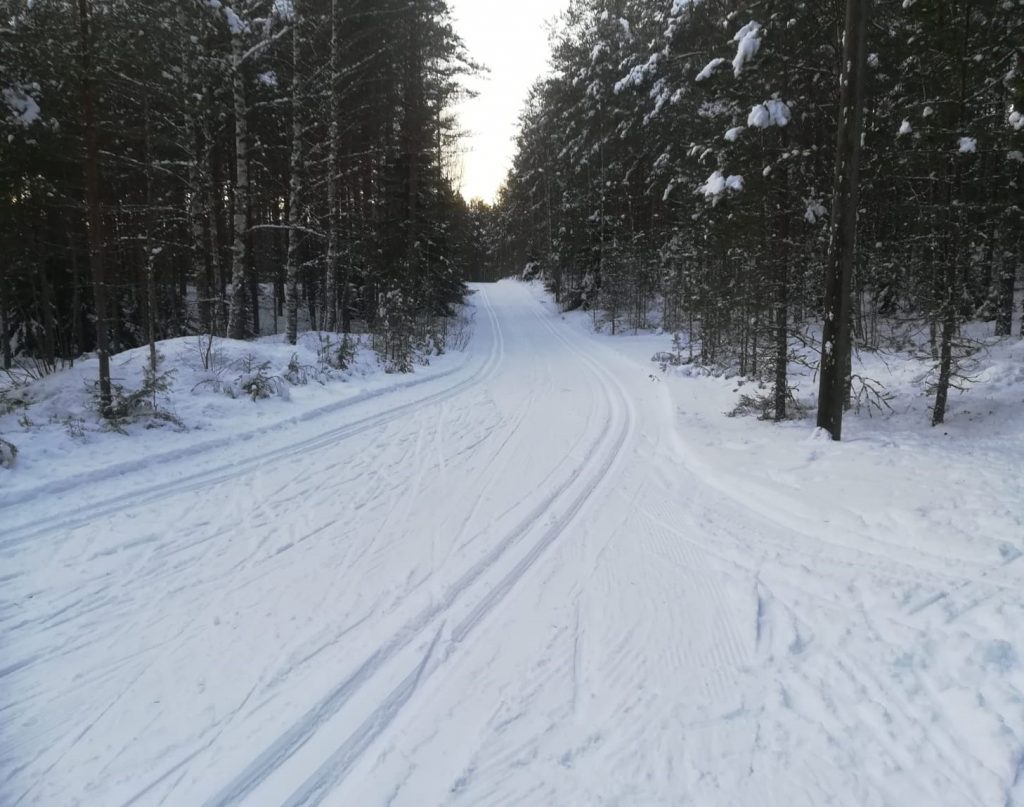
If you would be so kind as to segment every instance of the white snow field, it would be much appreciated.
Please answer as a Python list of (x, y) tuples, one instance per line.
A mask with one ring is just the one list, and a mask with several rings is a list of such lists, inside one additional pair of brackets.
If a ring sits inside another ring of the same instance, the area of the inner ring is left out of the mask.
[(729, 381), (660, 375), (648, 359), (666, 337), (607, 338), (588, 332), (585, 315), (560, 317), (534, 286), (504, 282), (476, 288), (476, 333), (465, 361), (415, 384), (184, 456), (59, 485), (24, 486), (0, 510), (0, 805), (19, 805), (359, 805), (598, 805), (998, 807), (1024, 803), (1024, 485), (1021, 362), (1006, 362), (1001, 412), (980, 426), (958, 409), (944, 433), (853, 422), (843, 445), (815, 440), (808, 422), (779, 427), (720, 416), (735, 398)]

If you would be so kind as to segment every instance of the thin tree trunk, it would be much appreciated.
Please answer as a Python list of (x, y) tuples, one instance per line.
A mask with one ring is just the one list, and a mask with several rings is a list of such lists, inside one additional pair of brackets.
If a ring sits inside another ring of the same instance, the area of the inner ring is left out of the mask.
[(999, 273), (996, 282), (996, 312), (995, 334), (999, 336), (1009, 336), (1012, 331), (1012, 324), (1014, 309), (1014, 298), (1016, 275), (1016, 266), (1012, 252), (1007, 251), (1000, 263)]
[(301, 169), (303, 160), (301, 111), (303, 90), (301, 73), (300, 26), (299, 5), (294, 3), (293, 35), (292, 116), (292, 138), (289, 170), (288, 239), (285, 274), (286, 326), (287, 341), (294, 346), (297, 341), (299, 293), (298, 288), (299, 258), (299, 228), (301, 220)]
[(107, 296), (104, 256), (102, 204), (100, 192), (99, 163), (99, 140), (96, 120), (92, 65), (92, 47), (90, 27), (89, 0), (78, 0), (81, 82), (82, 116), (85, 139), (84, 184), (87, 212), (90, 264), (93, 279), (97, 353), (99, 368), (99, 399), (101, 410), (105, 415), (112, 402), (110, 371)]
[[(944, 250), (943, 261), (943, 300), (941, 308), (942, 330), (935, 404), (932, 417), (932, 427), (944, 422), (948, 398), (948, 391), (954, 373), (952, 350), (952, 342), (958, 326), (961, 279), (957, 264), (964, 251), (958, 237), (962, 229), (962, 208), (955, 203), (961, 199), (961, 159), (954, 159), (952, 172), (947, 160), (946, 183), (947, 194), (945, 212), (948, 218), (943, 235)], [(966, 95), (966, 55), (971, 17), (970, 9), (965, 7), (962, 14), (963, 26), (963, 47), (959, 52), (960, 73), (957, 130), (961, 129), (964, 119), (964, 107)], [(952, 182), (948, 177), (952, 173)]]
[(835, 178), (824, 304), (824, 324), (819, 386), (817, 426), (828, 431), (833, 440), (841, 440), (843, 413), (847, 395), (849, 366), (851, 350), (850, 327), (851, 292), (853, 269), (856, 254), (857, 214), (859, 191), (859, 169), (863, 112), (863, 91), (866, 66), (866, 38), (867, 20), (870, 13), (870, 0), (847, 0), (838, 126)]
[(36, 275), (39, 285), (38, 295), (39, 307), (43, 325), (43, 356), (48, 373), (56, 369), (56, 354), (57, 350), (56, 325), (53, 310), (53, 293), (45, 264), (37, 270)]
[(154, 206), (149, 104), (147, 96), (144, 100), (144, 138), (146, 195), (145, 230), (144, 246), (145, 250), (147, 308), (147, 333), (149, 345), (150, 371), (154, 379), (157, 373), (158, 361), (156, 344), (157, 338), (157, 293), (155, 271), (155, 262), (158, 250), (153, 244), (154, 216)]
[(243, 65), (243, 44), (242, 31), (232, 32), (231, 65), (235, 128), (235, 182), (233, 198), (233, 225), (232, 270), (229, 294), (228, 337), (234, 339), (243, 339), (246, 334), (245, 285), (247, 265), (248, 217), (249, 192), (247, 111)]
[(226, 335), (226, 325), (224, 291), (225, 286), (224, 269), (222, 258), (219, 208), (217, 196), (217, 173), (214, 161), (215, 155), (214, 150), (215, 146), (209, 128), (208, 122), (204, 119), (204, 133), (207, 168), (205, 177), (207, 204), (207, 225), (209, 242), (208, 253), (212, 271), (211, 306), (211, 333)]
[(339, 262), (338, 201), (340, 134), (338, 95), (341, 70), (341, 48), (339, 31), (338, 0), (331, 0), (331, 35), (328, 98), (329, 132), (328, 157), (328, 246), (324, 280), (324, 313), (321, 319), (323, 330), (337, 330), (338, 318), (338, 266)]
[(84, 352), (84, 339), (81, 310), (81, 277), (76, 240), (69, 230), (69, 252), (72, 275), (72, 328), (70, 357), (72, 366), (75, 358)]
[(8, 370), (12, 367), (13, 359), (10, 341), (10, 325), (8, 317), (8, 303), (6, 294), (8, 289), (8, 284), (6, 276), (7, 261), (0, 256), (0, 354), (2, 358), (3, 369)]
[(774, 393), (775, 421), (782, 421), (787, 417), (789, 348), (788, 339), (789, 304), (789, 277), (788, 218), (783, 210), (779, 216), (780, 229), (778, 234), (779, 252), (777, 263), (776, 296), (775, 305), (775, 387)]

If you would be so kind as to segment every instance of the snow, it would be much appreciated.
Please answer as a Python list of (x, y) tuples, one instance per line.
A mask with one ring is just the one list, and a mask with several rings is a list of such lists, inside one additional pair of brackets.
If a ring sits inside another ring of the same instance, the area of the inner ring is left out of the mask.
[[(429, 365), (419, 365), (411, 376), (388, 376), (364, 340), (347, 370), (335, 370), (330, 361), (341, 343), (337, 335), (302, 333), (296, 346), (289, 345), (282, 336), (267, 336), (255, 342), (186, 337), (159, 342), (160, 372), (169, 372), (171, 389), (157, 396), (158, 417), (140, 417), (120, 427), (128, 436), (111, 429), (98, 416), (91, 391), (97, 372), (97, 358), (90, 357), (65, 370), (8, 393), (27, 403), (8, 412), (0, 408), (0, 435), (19, 448), (19, 473), (0, 475), (0, 505), (22, 499), (43, 486), (50, 491), (71, 488), (102, 468), (121, 467), (119, 474), (157, 465), (171, 457), (183, 457), (220, 448), (239, 439), (261, 440), (296, 423), (372, 397), (399, 384), (416, 385), (457, 370), (466, 355), (458, 350), (429, 358)], [(128, 391), (140, 389), (149, 358), (148, 346), (116, 355), (111, 360), (113, 382)], [(271, 397), (253, 402), (247, 393), (247, 380), (261, 364), (275, 388)]]
[(826, 217), (828, 213), (827, 209), (820, 201), (813, 199), (805, 200), (806, 208), (804, 219), (810, 224), (814, 224)]
[(753, 106), (748, 116), (747, 125), (756, 128), (766, 128), (772, 126), (784, 127), (790, 122), (792, 113), (789, 108), (783, 101), (776, 99), (770, 99), (764, 103)]
[(735, 77), (739, 77), (746, 65), (756, 57), (760, 47), (763, 30), (761, 24), (751, 20), (734, 35), (733, 41), (737, 43), (737, 52), (732, 63)]
[(247, 26), (234, 10), (226, 5), (223, 9), (228, 26), (232, 34), (237, 35), (246, 32)]
[[(18, 498), (1, 501), (0, 674), (0, 804), (483, 805), (921, 805), (952, 807), (1023, 803), (1018, 766), (1024, 750), (1024, 565), (1024, 341), (988, 339), (973, 368), (969, 392), (953, 398), (947, 426), (929, 429), (922, 379), (931, 361), (910, 353), (860, 354), (854, 368), (890, 388), (894, 413), (848, 415), (845, 443), (822, 440), (808, 420), (775, 425), (724, 416), (752, 386), (687, 365), (663, 374), (649, 358), (671, 346), (664, 333), (615, 338), (594, 331), (589, 313), (559, 314), (539, 285), (505, 282), (478, 288), (476, 326), (468, 351), (432, 364), (420, 381), (378, 374), (372, 399), (343, 395), (352, 380), (323, 389), (333, 402), (308, 411), (297, 387), (288, 401), (226, 400), (236, 414), (271, 405), (308, 413), (256, 434), (224, 417), (219, 447), (154, 461), (176, 433), (113, 435), (71, 463), (92, 462), (91, 477), (54, 490), (48, 467), (26, 465), (0, 474), (0, 486), (20, 477)], [(810, 375), (794, 363), (801, 401), (814, 389)]]
[(716, 170), (709, 177), (697, 190), (696, 192), (716, 201), (722, 195), (728, 190), (739, 191), (743, 189), (743, 180), (741, 176), (736, 175), (724, 176), (720, 171)]
[(756, 104), (751, 110), (748, 116), (747, 125), (756, 128), (766, 128), (771, 125), (771, 116), (766, 106), (762, 104)]
[(1024, 129), (1024, 114), (1015, 110), (1010, 112), (1008, 119), (1009, 124), (1014, 130), (1018, 130)]
[(706, 80), (712, 76), (714, 72), (718, 67), (727, 61), (723, 58), (714, 58), (699, 72), (695, 78), (695, 81), (700, 82)]
[(958, 149), (959, 153), (975, 153), (977, 149), (977, 142), (974, 137), (960, 137), (958, 141)]
[(735, 142), (746, 127), (741, 126), (737, 127), (734, 127), (727, 130), (724, 135), (724, 139), (729, 142)]
[(2, 88), (0, 94), (7, 108), (9, 115), (17, 125), (27, 127), (39, 120), (41, 112), (40, 106), (26, 88), (19, 86)]
[(898, 136), (901, 136), (911, 134), (913, 130), (909, 120), (905, 119), (902, 122), (902, 123), (898, 132)]

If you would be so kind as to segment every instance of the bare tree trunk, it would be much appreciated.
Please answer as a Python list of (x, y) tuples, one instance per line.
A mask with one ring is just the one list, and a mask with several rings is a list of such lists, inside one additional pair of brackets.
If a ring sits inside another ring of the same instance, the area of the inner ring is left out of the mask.
[(338, 290), (337, 283), (339, 258), (338, 205), (338, 181), (340, 146), (340, 132), (338, 98), (338, 85), (340, 81), (341, 59), (337, 0), (331, 0), (331, 43), (328, 98), (329, 132), (328, 165), (328, 246), (324, 280), (324, 313), (321, 319), (323, 330), (336, 330), (338, 321)]
[(352, 279), (354, 275), (354, 270), (356, 234), (354, 230), (354, 224), (356, 212), (353, 192), (350, 187), (346, 195), (347, 203), (348, 235), (348, 255), (342, 279), (340, 319), (341, 331), (346, 334), (351, 333), (351, 295)]
[(1016, 278), (1016, 267), (1013, 253), (1007, 249), (999, 266), (996, 282), (996, 311), (995, 336), (1009, 336), (1012, 331), (1012, 324), (1014, 309), (1014, 297)]
[(852, 275), (856, 255), (857, 211), (859, 192), (859, 169), (863, 115), (863, 93), (866, 65), (866, 30), (871, 0), (847, 0), (846, 20), (841, 73), (834, 193), (824, 301), (824, 325), (820, 374), (817, 426), (829, 432), (833, 440), (841, 440), (842, 420), (847, 394), (851, 349), (850, 327)]
[(12, 367), (13, 359), (10, 341), (10, 325), (8, 317), (8, 304), (6, 294), (8, 287), (6, 275), (7, 263), (5, 259), (0, 258), (0, 353), (2, 360), (3, 369), (8, 370)]
[(69, 230), (69, 252), (72, 274), (72, 333), (71, 337), (72, 345), (69, 351), (72, 365), (74, 361), (84, 350), (84, 340), (81, 310), (81, 279), (76, 240)]
[(151, 374), (155, 378), (158, 367), (158, 360), (156, 344), (157, 330), (156, 318), (158, 305), (155, 272), (155, 262), (159, 249), (153, 245), (154, 215), (153, 178), (149, 104), (147, 96), (144, 100), (144, 139), (146, 192), (145, 237), (144, 241), (146, 276), (147, 310), (147, 333), (149, 345), (150, 367)]
[(101, 411), (106, 414), (112, 401), (112, 393), (110, 373), (107, 295), (104, 257), (102, 202), (100, 192), (99, 163), (99, 142), (96, 118), (92, 66), (92, 47), (90, 27), (89, 0), (78, 0), (80, 47), (81, 90), (83, 125), (85, 138), (84, 185), (87, 211), (90, 264), (93, 280), (97, 335), (96, 339), (99, 368), (99, 396)]
[(56, 334), (56, 326), (53, 309), (53, 293), (46, 266), (44, 265), (37, 269), (35, 274), (38, 281), (38, 303), (43, 325), (43, 333), (42, 344), (45, 364), (49, 373), (56, 369), (56, 355), (57, 351)]
[(301, 115), (302, 103), (302, 88), (300, 38), (300, 10), (296, 2), (294, 6), (293, 32), (292, 118), (292, 138), (289, 170), (288, 241), (285, 274), (286, 324), (287, 341), (294, 346), (297, 341), (298, 317), (299, 227), (301, 219), (301, 170), (303, 158), (302, 137), (303, 132)]
[[(940, 311), (942, 323), (941, 342), (935, 404), (931, 421), (933, 427), (942, 424), (945, 418), (948, 399), (948, 392), (954, 373), (952, 342), (958, 328), (961, 278), (958, 268), (958, 263), (964, 251), (959, 236), (962, 229), (962, 215), (960, 206), (956, 204), (961, 198), (961, 159), (954, 160), (952, 170), (948, 170), (951, 162), (947, 159), (945, 213), (948, 218), (943, 236), (944, 250), (942, 272), (943, 279), (942, 300)], [(964, 7), (962, 15), (963, 27), (963, 47), (957, 55), (960, 66), (957, 131), (961, 128), (964, 118), (964, 107), (966, 96), (966, 56), (971, 17), (970, 8)]]
[(206, 162), (205, 189), (207, 204), (207, 223), (209, 244), (208, 253), (212, 271), (211, 278), (211, 333), (226, 335), (224, 295), (224, 267), (222, 261), (219, 210), (217, 197), (216, 180), (217, 174), (214, 163), (214, 144), (208, 123), (204, 119), (205, 158)]
[(229, 294), (228, 336), (233, 339), (243, 339), (246, 333), (245, 286), (247, 263), (248, 217), (249, 193), (247, 111), (243, 65), (244, 54), (242, 32), (235, 30), (232, 34), (231, 65), (235, 124), (235, 182), (233, 198), (233, 220), (234, 238), (232, 250), (232, 270)]

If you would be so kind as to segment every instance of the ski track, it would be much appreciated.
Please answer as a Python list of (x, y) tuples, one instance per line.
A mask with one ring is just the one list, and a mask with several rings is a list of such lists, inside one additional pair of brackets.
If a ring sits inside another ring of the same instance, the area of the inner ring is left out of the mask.
[[(206, 488), (242, 476), (271, 462), (321, 449), (388, 424), (397, 417), (414, 412), (428, 405), (442, 402), (484, 381), (494, 373), (500, 364), (502, 354), (500, 345), (496, 345), (485, 362), (470, 375), (447, 388), (315, 435), (280, 448), (190, 475), (180, 481), (149, 486), (79, 508), (74, 519), (66, 519), (60, 515), (34, 520), (31, 525), (11, 531), (0, 543), (0, 552), (43, 534), (71, 528), (128, 508), (151, 503), (176, 495)], [(462, 368), (454, 368), (449, 371), (399, 385), (395, 388), (347, 400), (338, 406), (319, 411), (317, 415), (321, 418), (357, 404), (450, 375)], [(486, 310), (495, 332), (499, 334), (492, 306), (486, 301)], [(25, 498), (49, 494), (56, 491), (48, 488), (25, 494)], [(92, 481), (105, 481), (107, 476), (98, 473), (92, 480), (79, 480), (77, 487)], [(140, 468), (132, 466), (126, 469), (119, 468), (114, 475), (123, 476)], [(204, 453), (223, 446), (218, 442), (212, 446), (198, 448), (196, 453)], [(19, 501), (0, 505), (0, 513)], [(233, 439), (248, 439), (255, 435), (244, 435)], [(191, 453), (186, 459), (194, 459)]]
[[(370, 677), (376, 674), (389, 660), (446, 615), (482, 576), (498, 566), (501, 560), (546, 515), (556, 508), (562, 510), (555, 521), (497, 583), (487, 590), (451, 630), (440, 654), (443, 663), (505, 597), (563, 532), (611, 470), (631, 430), (633, 418), (625, 394), (602, 368), (538, 316), (538, 324), (546, 326), (553, 337), (560, 339), (598, 376), (610, 413), (607, 426), (617, 428), (605, 432), (598, 444), (588, 449), (584, 467), (597, 464), (583, 484), (575, 474), (548, 496), (510, 533), (499, 542), (488, 556), (453, 585), (438, 604), (422, 613), (368, 659), (359, 670), (258, 757), (230, 785), (206, 803), (206, 807), (236, 804), (249, 796), (277, 768), (300, 747), (305, 744), (327, 719), (333, 717)], [(340, 746), (285, 802), (290, 807), (319, 804), (346, 777), (356, 760), (387, 727), (423, 679), (438, 669), (428, 666), (441, 633), (438, 628), (422, 661), (373, 711), (361, 727)], [(582, 487), (565, 506), (559, 501), (574, 487)]]
[[(961, 688), (927, 652), (976, 676), (979, 652), (1012, 670), (1015, 657), (973, 637), (996, 614), (1020, 614), (1018, 553), (992, 565), (897, 545), (879, 531), (818, 534), (799, 513), (781, 510), (763, 485), (735, 485), (698, 460), (674, 425), (672, 396), (643, 367), (566, 324), (524, 286), (503, 282), (474, 296), (484, 317), (465, 361), (448, 371), (336, 404), (247, 436), (233, 458), (230, 439), (113, 468), (93, 482), (72, 478), (36, 490), (38, 497), (61, 493), (60, 506), (40, 511), (27, 496), (0, 503), (8, 524), (0, 544), (0, 708), (0, 805), (415, 805), (670, 804), (803, 805), (1014, 805), (1024, 740), (1024, 681), (1010, 673)], [(971, 724), (1014, 739), (997, 747)], [(115, 479), (125, 482), (120, 496), (108, 495)], [(969, 721), (957, 719), (973, 694)]]

